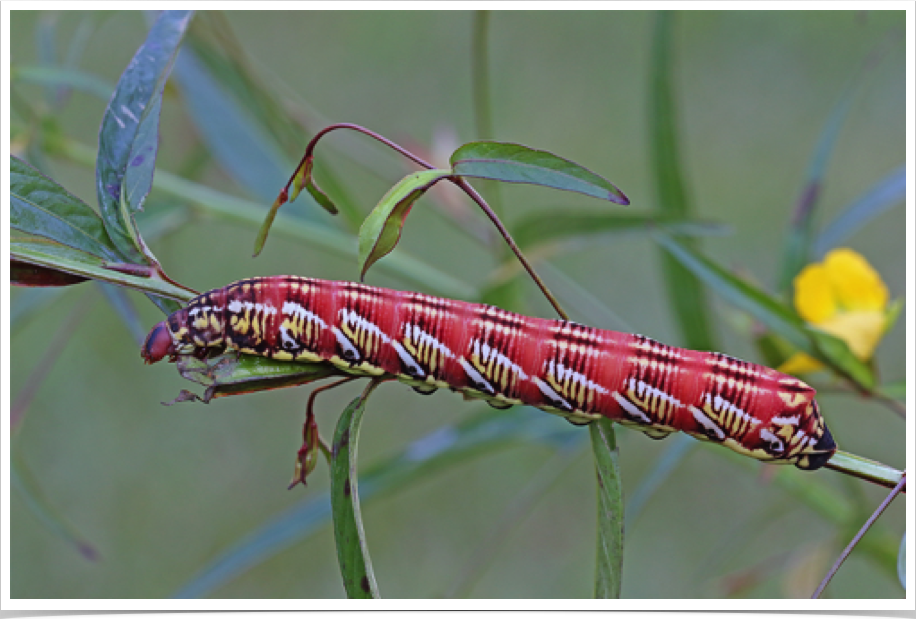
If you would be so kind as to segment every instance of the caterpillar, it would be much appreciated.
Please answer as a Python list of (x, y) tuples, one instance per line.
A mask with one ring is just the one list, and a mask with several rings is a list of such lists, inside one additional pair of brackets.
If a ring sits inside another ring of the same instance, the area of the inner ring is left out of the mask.
[(344, 282), (289, 276), (275, 276), (242, 280), (202, 294), (152, 328), (140, 352), (147, 364), (184, 355), (205, 357), (227, 349), (281, 360), (327, 362), (354, 376), (392, 376), (425, 395), (443, 387), (462, 392), (468, 399), (482, 399), (498, 409), (524, 403), (564, 417), (578, 426), (605, 417), (660, 439), (678, 430), (766, 462), (792, 464), (809, 471), (822, 467), (837, 449), (814, 400), (815, 390), (794, 377), (720, 353), (699, 352), (665, 345), (647, 337), (598, 329), (567, 321), (527, 317), (489, 306)]

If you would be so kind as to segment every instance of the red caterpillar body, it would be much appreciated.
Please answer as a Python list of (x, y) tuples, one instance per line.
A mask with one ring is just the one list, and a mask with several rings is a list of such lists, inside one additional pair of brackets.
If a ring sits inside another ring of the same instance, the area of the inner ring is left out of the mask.
[(203, 294), (153, 328), (140, 352), (147, 363), (188, 354), (201, 356), (222, 348), (278, 359), (328, 362), (352, 374), (369, 376), (392, 375), (424, 394), (447, 387), (501, 408), (526, 403), (583, 425), (604, 416), (659, 439), (677, 430), (724, 445), (738, 452), (764, 461), (795, 464), (804, 470), (822, 467), (837, 449), (814, 400), (815, 390), (793, 376), (717, 353), (698, 352), (667, 346), (646, 337), (593, 328), (570, 322), (527, 317), (489, 306), (355, 284), (289, 276), (278, 276), (243, 280)]

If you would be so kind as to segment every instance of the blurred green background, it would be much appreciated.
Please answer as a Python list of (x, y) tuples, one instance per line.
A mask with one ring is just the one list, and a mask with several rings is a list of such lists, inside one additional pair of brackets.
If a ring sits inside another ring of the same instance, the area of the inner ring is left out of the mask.
[[(171, 365), (143, 366), (135, 338), (93, 283), (68, 290), (13, 322), (11, 382), (14, 404), (37, 367), (48, 369), (15, 438), (18, 452), (53, 511), (99, 553), (89, 561), (37, 517), (17, 492), (11, 502), (11, 585), (14, 598), (169, 597), (247, 535), (328, 489), (324, 462), (304, 488), (287, 491), (309, 387), (201, 403), (160, 406), (188, 387)], [(497, 12), (489, 15), (489, 62), (493, 136), (480, 136), (475, 128), (471, 75), (472, 12), (240, 12), (197, 15), (187, 40), (214, 40), (213, 31), (233, 32), (251, 70), (312, 133), (329, 122), (357, 122), (441, 163), (458, 144), (484, 137), (521, 143), (574, 160), (619, 185), (639, 212), (656, 207), (650, 169), (648, 99), (654, 14), (647, 12)], [(672, 42), (682, 165), (697, 219), (729, 224), (732, 234), (702, 239), (703, 253), (773, 290), (785, 231), (825, 121), (853, 79), (856, 87), (824, 178), (818, 222), (828, 221), (905, 160), (904, 12), (745, 12), (678, 13)], [(591, 597), (595, 557), (595, 486), (587, 433), (535, 410), (519, 412), (572, 444), (518, 438), (504, 448), (462, 461), (362, 505), (367, 534), (382, 597)], [(772, 469), (698, 443), (676, 465), (627, 525), (623, 598), (780, 597), (808, 596), (854, 531), (828, 521), (768, 477)], [(12, 115), (13, 149), (91, 205), (96, 205), (93, 168), (47, 152), (39, 137), (57, 132), (94, 149), (106, 99), (76, 89), (68, 99), (29, 78), (52, 59), (73, 58), (76, 67), (112, 88), (146, 34), (142, 12), (15, 12), (10, 29), (15, 106)], [(682, 344), (660, 274), (659, 250), (644, 233), (595, 238), (550, 258), (545, 276), (575, 320)], [(182, 57), (165, 94), (158, 168), (269, 206), (306, 143), (278, 144), (252, 116), (254, 150), (219, 150), (212, 140), (235, 135), (231, 126), (209, 137), (194, 108), (208, 92), (188, 59)], [(290, 273), (330, 279), (357, 279), (356, 257), (340, 256), (273, 234), (260, 258), (250, 258), (257, 227), (198, 214), (150, 244), (169, 274), (183, 284), (202, 291), (248, 276)], [(216, 597), (343, 597), (329, 520), (207, 593)], [(498, 264), (489, 250), (442, 213), (451, 207), (485, 230), (484, 220), (456, 190), (425, 197), (413, 211), (399, 249), (481, 291)], [(445, 392), (422, 398), (403, 385), (389, 383), (369, 400), (359, 456), (365, 467), (405, 450), (411, 442), (480, 413), (482, 407)], [(330, 170), (363, 215), (410, 168), (395, 154), (360, 136), (333, 134), (319, 145), (317, 182), (338, 198), (321, 174)], [(837, 391), (818, 398), (841, 449), (905, 468), (904, 424), (884, 406)], [(895, 299), (905, 296), (904, 210), (900, 204), (862, 228), (848, 243), (876, 266)], [(857, 598), (903, 598), (893, 566), (856, 552), (838, 574), (827, 595)], [(625, 208), (543, 188), (505, 185), (497, 189), (507, 225), (540, 210)], [(672, 447), (623, 429), (618, 432), (626, 499), (645, 491), (645, 478)], [(724, 352), (760, 362), (741, 315), (710, 293), (716, 335)], [(799, 478), (822, 486), (866, 517), (886, 492), (825, 470)], [(901, 319), (876, 355), (882, 383), (904, 379), (905, 327)], [(337, 415), (360, 387), (350, 385), (319, 398), (321, 433), (330, 437)], [(45, 356), (60, 327), (85, 299), (95, 299), (59, 355)], [(517, 309), (552, 318), (551, 310), (527, 279)], [(300, 201), (288, 210), (352, 233), (353, 226)], [(904, 503), (897, 501), (880, 521), (884, 532), (899, 541), (904, 525)], [(530, 505), (514, 503), (527, 484), (553, 472), (558, 476)], [(184, 210), (185, 203), (154, 188), (146, 208)], [(366, 283), (405, 289), (419, 287), (376, 268)], [(142, 296), (130, 292), (146, 330), (162, 315)], [(571, 279), (600, 302), (590, 305), (568, 285)], [(13, 289), (13, 310), (24, 306), (23, 290)], [(482, 568), (476, 560), (486, 548), (495, 552)]]

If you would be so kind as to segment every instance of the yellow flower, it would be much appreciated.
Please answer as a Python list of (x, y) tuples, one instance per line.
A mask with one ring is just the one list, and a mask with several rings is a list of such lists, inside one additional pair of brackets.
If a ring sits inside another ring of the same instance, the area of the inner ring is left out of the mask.
[[(856, 357), (863, 361), (869, 360), (896, 313), (895, 308), (888, 309), (888, 290), (878, 274), (862, 256), (850, 249), (842, 248), (828, 252), (823, 262), (807, 265), (794, 280), (794, 303), (799, 316), (811, 325), (844, 341)], [(796, 353), (780, 366), (779, 371), (798, 375), (823, 368), (820, 362), (804, 353)]]

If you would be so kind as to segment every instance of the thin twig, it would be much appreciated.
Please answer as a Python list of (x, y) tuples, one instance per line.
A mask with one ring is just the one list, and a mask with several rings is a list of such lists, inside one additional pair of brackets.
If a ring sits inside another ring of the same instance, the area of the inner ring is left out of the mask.
[(864, 535), (883, 512), (906, 485), (906, 475), (905, 473), (900, 481), (879, 506), (862, 527), (837, 560), (810, 599), (818, 599), (835, 574)]
[[(462, 177), (447, 177), (448, 180), (458, 186), (476, 202), (495, 226), (517, 258), (562, 319), (569, 320), (568, 316), (554, 296), (547, 287), (521, 252), (509, 233), (496, 214), (479, 193)], [(286, 196), (300, 169), (312, 155), (318, 140), (324, 135), (335, 129), (352, 129), (375, 139), (390, 147), (425, 169), (436, 169), (433, 165), (383, 136), (361, 126), (350, 123), (337, 123), (324, 128), (316, 134), (308, 144), (304, 155), (280, 194), (281, 197)], [(280, 202), (285, 201), (278, 198)]]

